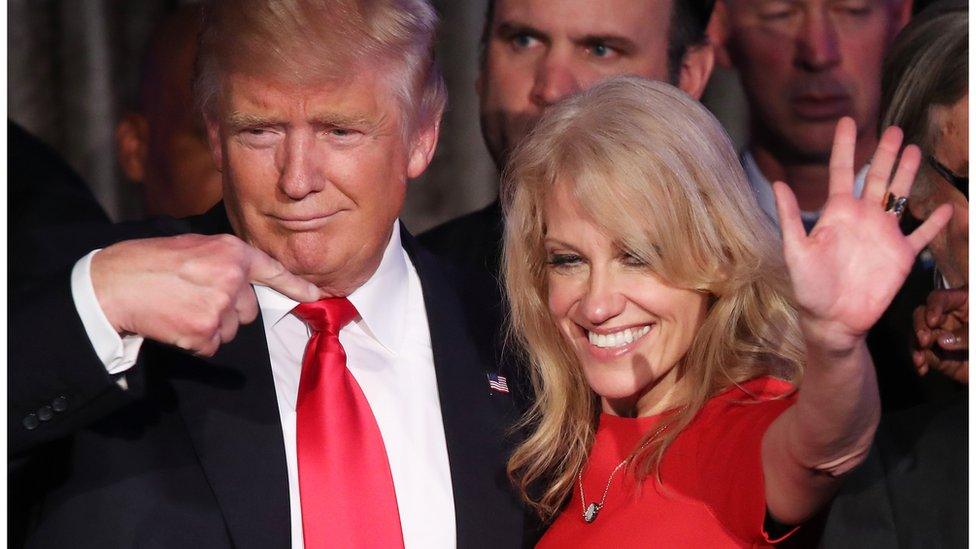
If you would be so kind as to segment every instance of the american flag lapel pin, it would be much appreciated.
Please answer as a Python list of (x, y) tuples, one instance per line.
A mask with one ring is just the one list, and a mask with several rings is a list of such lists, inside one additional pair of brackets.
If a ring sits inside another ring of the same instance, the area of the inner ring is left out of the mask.
[(496, 374), (488, 373), (487, 376), (489, 386), (492, 391), (502, 393), (509, 393), (509, 389), (507, 383), (506, 377)]

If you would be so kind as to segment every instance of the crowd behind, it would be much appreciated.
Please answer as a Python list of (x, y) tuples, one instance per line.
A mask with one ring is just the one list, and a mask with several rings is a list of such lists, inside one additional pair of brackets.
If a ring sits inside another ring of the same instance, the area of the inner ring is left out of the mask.
[[(182, 6), (157, 25), (143, 59), (137, 100), (116, 125), (117, 154), (123, 174), (140, 185), (148, 221), (113, 226), (81, 179), (49, 147), (8, 121), (10, 341), (8, 417), (9, 541), (12, 546), (373, 546), (689, 546), (960, 547), (968, 540), (968, 4), (958, 0), (936, 0), (914, 14), (912, 0), (489, 1), (477, 83), (483, 137), (500, 173), (497, 201), (414, 238), (396, 219), (410, 180), (424, 172), (436, 148), (440, 116), (450, 101), (431, 53), (437, 18), (426, 1), (245, 2)], [(307, 373), (317, 323), (291, 306), (339, 299), (353, 312), (332, 334), (371, 429), (378, 447), (393, 502), (371, 499), (375, 471), (342, 462), (339, 477), (313, 477), (315, 453), (302, 443), (304, 403), (315, 401)], [(739, 151), (699, 100), (716, 64), (738, 71), (748, 104), (748, 143)], [(233, 444), (224, 429), (240, 429), (237, 454), (263, 443), (283, 451), (265, 454), (221, 481), (206, 452)], [(225, 499), (258, 499), (251, 477), (260, 477), (282, 497), (239, 510)], [(258, 353), (275, 383), (236, 367)], [(406, 381), (380, 373), (387, 363), (421, 368)], [(442, 370), (444, 363), (470, 363), (471, 377)], [(182, 410), (192, 393), (203, 396), (195, 417)], [(272, 423), (270, 439), (249, 429)], [(317, 503), (311, 483), (330, 495)]]

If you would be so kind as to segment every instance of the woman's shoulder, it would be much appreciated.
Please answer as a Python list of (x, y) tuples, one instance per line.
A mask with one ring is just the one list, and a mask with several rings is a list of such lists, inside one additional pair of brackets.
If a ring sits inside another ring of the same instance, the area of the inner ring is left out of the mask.
[(796, 386), (788, 381), (770, 376), (763, 376), (740, 382), (735, 382), (720, 391), (708, 400), (704, 406), (703, 411), (712, 408), (723, 408), (776, 402), (785, 400), (791, 402), (795, 400)]
[[(732, 436), (742, 436), (744, 431), (756, 431), (763, 432), (771, 421), (795, 402), (796, 398), (795, 386), (790, 382), (770, 376), (763, 376), (735, 384), (718, 393), (705, 404), (694, 422), (698, 428), (713, 434), (717, 432)], [(719, 436), (720, 441), (729, 436)]]

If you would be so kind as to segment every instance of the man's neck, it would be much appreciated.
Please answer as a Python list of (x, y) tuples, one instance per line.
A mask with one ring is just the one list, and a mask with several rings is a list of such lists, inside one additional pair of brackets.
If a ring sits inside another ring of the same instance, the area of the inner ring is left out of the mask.
[[(791, 188), (795, 195), (801, 211), (814, 212), (822, 210), (828, 196), (829, 182), (829, 166), (828, 161), (819, 162), (807, 160), (786, 160), (775, 156), (771, 149), (760, 143), (753, 143), (750, 147), (750, 151), (759, 169), (769, 182), (783, 181)], [(854, 169), (856, 173), (867, 163), (878, 142), (873, 132), (866, 135), (859, 135), (855, 153)]]

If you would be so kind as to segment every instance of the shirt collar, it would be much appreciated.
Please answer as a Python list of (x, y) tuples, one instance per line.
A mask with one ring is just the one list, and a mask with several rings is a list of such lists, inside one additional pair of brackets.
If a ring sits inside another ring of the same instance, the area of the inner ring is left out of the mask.
[[(750, 151), (746, 150), (741, 154), (741, 161), (749, 183), (753, 190), (760, 207), (774, 222), (779, 223), (774, 194), (772, 190), (772, 185), (761, 171)], [(865, 164), (856, 175), (854, 186), (854, 196), (859, 197), (862, 192), (869, 164)], [(801, 218), (806, 221), (815, 222), (820, 216), (821, 211), (801, 211)]]
[[(366, 333), (394, 354), (399, 352), (402, 341), (402, 331), (408, 298), (408, 267), (406, 254), (401, 245), (399, 220), (393, 226), (390, 238), (377, 269), (367, 281), (348, 296), (349, 301), (355, 306), (361, 317), (356, 323), (360, 325)], [(266, 286), (254, 285), (262, 315), (273, 326), (277, 324), (297, 306), (298, 302)]]

